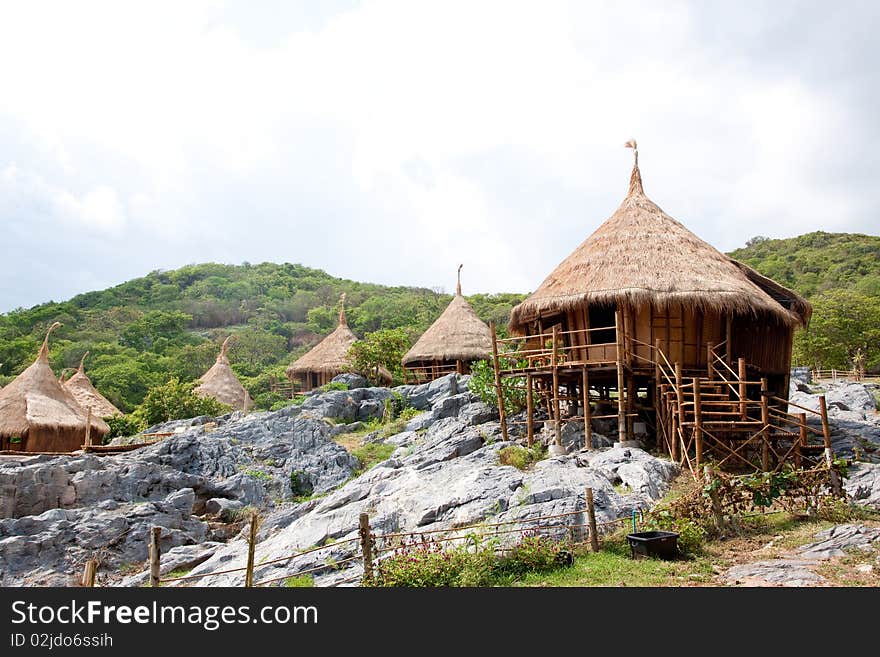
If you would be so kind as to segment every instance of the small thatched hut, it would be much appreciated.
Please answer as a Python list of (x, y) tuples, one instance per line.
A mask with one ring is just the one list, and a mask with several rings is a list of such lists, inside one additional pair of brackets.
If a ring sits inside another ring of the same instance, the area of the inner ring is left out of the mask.
[[(61, 325), (56, 322), (50, 328), (34, 363), (30, 366), (0, 392), (0, 449), (5, 450), (64, 452), (79, 450), (85, 442), (87, 425), (87, 411), (81, 407), (73, 396), (58, 381), (48, 363), (48, 335)], [(110, 432), (109, 426), (99, 417), (92, 414), (90, 422), (90, 437), (93, 442), (100, 443), (103, 436)]]
[[(339, 374), (354, 371), (348, 356), (349, 349), (358, 339), (348, 326), (345, 311), (345, 293), (342, 293), (338, 325), (336, 329), (286, 369), (286, 373), (293, 386), (303, 391), (308, 391), (326, 384)], [(377, 375), (381, 382), (388, 386), (392, 381), (392, 375), (386, 368), (380, 367)]]
[(122, 415), (121, 411), (101, 394), (93, 385), (88, 377), (84, 372), (84, 361), (90, 352), (86, 352), (82, 358), (77, 371), (71, 378), (63, 383), (64, 388), (73, 396), (82, 408), (91, 409), (92, 414), (102, 418), (111, 416)]
[(254, 405), (248, 392), (242, 385), (231, 368), (228, 356), (228, 345), (232, 336), (228, 336), (223, 342), (215, 363), (199, 380), (200, 384), (194, 389), (194, 393), (202, 397), (212, 397), (222, 403), (231, 406), (236, 409), (246, 411)]
[(458, 277), (456, 293), (453, 299), (437, 320), (432, 324), (404, 356), (402, 362), (407, 382), (419, 383), (433, 380), (439, 377), (453, 372), (468, 374), (473, 361), (489, 358), (492, 351), (492, 339), (490, 329), (477, 315), (461, 294), (460, 272), (463, 265), (458, 267)]

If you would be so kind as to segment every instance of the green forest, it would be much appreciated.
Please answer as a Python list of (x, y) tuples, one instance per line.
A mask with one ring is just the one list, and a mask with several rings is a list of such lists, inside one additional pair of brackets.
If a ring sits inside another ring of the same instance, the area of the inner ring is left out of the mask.
[[(401, 329), (409, 345), (437, 318), (453, 297), (417, 287), (390, 287), (339, 279), (319, 270), (296, 264), (221, 265), (211, 263), (187, 266), (171, 271), (158, 271), (105, 290), (82, 294), (64, 302), (52, 302), (0, 315), (0, 385), (4, 385), (33, 361), (48, 325), (57, 320), (63, 324), (50, 340), (50, 363), (57, 373), (77, 366), (84, 352), (90, 351), (85, 370), (95, 386), (121, 410), (128, 413), (140, 404), (150, 389), (177, 377), (182, 383), (197, 379), (213, 364), (223, 338), (234, 332), (229, 354), (233, 367), (258, 406), (266, 408), (280, 399), (268, 392), (271, 379), (284, 379), (284, 369), (337, 325), (340, 293), (347, 292), (346, 311), (349, 326), (360, 337), (385, 329)], [(521, 294), (479, 294), (466, 297), (483, 321), (494, 320), (503, 331), (511, 308), (525, 297)]]
[[(85, 368), (96, 387), (121, 410), (128, 413), (141, 404), (150, 389), (176, 379), (183, 383), (195, 380), (213, 364), (221, 341), (232, 332), (236, 335), (229, 352), (233, 367), (259, 408), (267, 408), (281, 399), (269, 392), (270, 381), (284, 379), (284, 369), (336, 326), (340, 294), (346, 291), (348, 324), (360, 338), (384, 330), (404, 347), (413, 343), (451, 301), (451, 295), (416, 287), (390, 287), (346, 280), (297, 264), (226, 265), (209, 263), (155, 272), (108, 289), (82, 294), (63, 302), (52, 302), (0, 315), (0, 385), (5, 385), (33, 361), (48, 325), (57, 320), (63, 324), (50, 341), (50, 363), (56, 372), (76, 367), (85, 351), (91, 352)], [(816, 232), (789, 239), (751, 238), (745, 247), (728, 254), (806, 296), (815, 305), (811, 326), (798, 334), (795, 347), (795, 364), (849, 369), (857, 358), (870, 370), (880, 369), (880, 236)], [(483, 321), (494, 320), (503, 334), (512, 307), (527, 295), (503, 293), (466, 297)]]
[(805, 296), (813, 305), (813, 316), (809, 327), (796, 335), (793, 357), (795, 364), (814, 367), (848, 369), (859, 365), (872, 372), (880, 371), (880, 236), (819, 231), (787, 239), (769, 239), (761, 236), (750, 239), (744, 247), (728, 254), (732, 257), (750, 265), (765, 275)]

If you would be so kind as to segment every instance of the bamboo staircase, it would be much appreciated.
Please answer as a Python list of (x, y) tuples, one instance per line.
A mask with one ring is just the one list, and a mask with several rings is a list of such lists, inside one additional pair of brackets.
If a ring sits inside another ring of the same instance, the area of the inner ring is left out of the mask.
[[(671, 364), (659, 344), (655, 345), (657, 449), (666, 449), (672, 459), (686, 465), (697, 474), (707, 459), (711, 459), (716, 467), (732, 470), (778, 471), (788, 462), (798, 469), (825, 462), (829, 467), (833, 458), (824, 396), (820, 398), (820, 411), (798, 406), (772, 394), (768, 389), (767, 379), (748, 380), (749, 367), (742, 358), (738, 360), (737, 372), (717, 351), (723, 344), (708, 347), (707, 370), (683, 372), (679, 364)], [(821, 430), (807, 422), (810, 415), (817, 416)], [(795, 414), (789, 412), (791, 406), (803, 412)]]

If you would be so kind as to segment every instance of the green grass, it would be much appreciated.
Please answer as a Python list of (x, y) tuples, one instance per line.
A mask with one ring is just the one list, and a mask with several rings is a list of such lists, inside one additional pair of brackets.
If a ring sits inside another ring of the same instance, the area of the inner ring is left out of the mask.
[(624, 536), (606, 538), (596, 553), (586, 551), (576, 554), (572, 567), (563, 567), (542, 573), (531, 573), (513, 583), (512, 586), (557, 587), (619, 587), (624, 586), (635, 587), (682, 586), (688, 583), (711, 582), (713, 575), (712, 565), (707, 558), (700, 557), (690, 560), (665, 561), (657, 559), (644, 559), (632, 560), (630, 550)]
[(369, 443), (369, 444), (359, 447), (351, 451), (351, 454), (355, 456), (361, 464), (361, 468), (359, 469), (359, 473), (369, 469), (378, 463), (389, 458), (396, 448), (394, 444), (380, 443)]
[(284, 580), (284, 587), (291, 588), (314, 587), (313, 579), (311, 575), (306, 574), (306, 575), (291, 576)]
[(517, 445), (513, 445), (505, 447), (498, 452), (498, 460), (503, 465), (509, 465), (515, 467), (520, 470), (525, 470), (533, 464), (546, 457), (546, 448), (539, 444), (535, 444), (532, 448), (528, 448)]
[(271, 475), (261, 470), (251, 468), (244, 470), (244, 474), (246, 474), (256, 479), (266, 481), (271, 480)]

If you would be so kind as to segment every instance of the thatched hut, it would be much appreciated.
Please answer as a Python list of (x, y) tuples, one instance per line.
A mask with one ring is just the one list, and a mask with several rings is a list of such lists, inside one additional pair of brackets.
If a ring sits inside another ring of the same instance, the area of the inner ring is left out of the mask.
[[(340, 300), (341, 306), (337, 328), (286, 369), (286, 373), (294, 389), (306, 391), (325, 385), (339, 374), (354, 371), (348, 356), (349, 349), (358, 339), (348, 326), (345, 310), (345, 293), (342, 293)], [(381, 367), (372, 375), (385, 385), (391, 385), (392, 375), (386, 368)]]
[(406, 380), (410, 383), (423, 383), (453, 372), (468, 374), (473, 361), (489, 358), (492, 350), (492, 339), (490, 329), (477, 315), (462, 295), (461, 289), (460, 272), (463, 265), (458, 267), (458, 278), (455, 296), (444, 311), (403, 357), (402, 363)]
[(241, 384), (231, 367), (228, 355), (228, 345), (232, 336), (228, 336), (222, 344), (220, 352), (214, 364), (199, 380), (199, 385), (194, 389), (194, 393), (202, 397), (211, 397), (224, 404), (231, 406), (235, 409), (246, 411), (254, 405), (248, 392)]
[[(626, 143), (634, 150), (635, 159), (626, 196), (618, 209), (546, 277), (531, 295), (512, 310), (509, 328), (512, 335), (525, 337), (517, 349), (527, 362), (524, 372), (530, 376), (558, 408), (560, 399), (566, 400), (572, 412), (583, 408), (589, 387), (599, 391), (599, 401), (617, 397), (620, 439), (632, 435), (632, 421), (643, 410), (661, 409), (655, 398), (677, 365), (680, 380), (704, 376), (709, 386), (723, 368), (727, 377), (744, 382), (766, 379), (767, 394), (787, 399), (793, 332), (810, 321), (811, 306), (803, 297), (716, 250), (662, 210), (644, 194), (635, 140)], [(726, 399), (729, 386), (709, 391)]]
[(71, 393), (59, 383), (48, 363), (48, 335), (61, 324), (55, 322), (48, 331), (35, 362), (0, 392), (0, 450), (17, 450), (33, 452), (67, 452), (79, 450), (86, 440), (87, 426), (90, 426), (90, 440), (99, 444), (103, 436), (109, 433), (109, 427), (100, 417), (88, 414), (87, 410), (81, 407)]
[(101, 394), (93, 385), (88, 377), (84, 372), (84, 362), (89, 353), (88, 350), (82, 357), (80, 364), (74, 375), (68, 380), (63, 382), (63, 386), (74, 398), (83, 409), (91, 409), (92, 414), (102, 418), (111, 416), (122, 415), (121, 411)]

